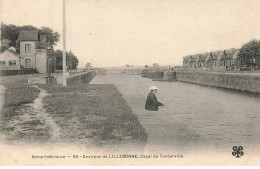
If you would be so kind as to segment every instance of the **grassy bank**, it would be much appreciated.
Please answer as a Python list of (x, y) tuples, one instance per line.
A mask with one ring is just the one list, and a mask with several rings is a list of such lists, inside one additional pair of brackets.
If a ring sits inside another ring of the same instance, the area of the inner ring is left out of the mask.
[(36, 142), (43, 142), (49, 140), (51, 137), (51, 132), (50, 128), (46, 123), (45, 119), (38, 117), (38, 114), (34, 111), (33, 106), (28, 103), (33, 103), (36, 98), (37, 98), (40, 91), (36, 87), (23, 83), (26, 82), (28, 77), (24, 76), (17, 79), (10, 76), (4, 80), (6, 81), (1, 81), (3, 85), (4, 85), (6, 89), (5, 96), (5, 104), (2, 110), (1, 115), (0, 127), (5, 139), (9, 143), (13, 142), (11, 141), (27, 142), (31, 143)]
[(8, 82), (10, 83), (5, 83), (4, 85), (6, 89), (5, 96), (5, 104), (2, 111), (2, 116), (5, 118), (7, 118), (15, 115), (15, 111), (20, 105), (28, 103), (32, 103), (37, 97), (39, 93), (39, 90), (36, 88), (30, 85), (25, 84), (17, 82)]
[(127, 104), (120, 93), (114, 85), (93, 85), (87, 84), (89, 85), (70, 86), (66, 87), (42, 85), (40, 87), (45, 89), (50, 95), (44, 98), (45, 107), (56, 123), (60, 126), (61, 132), (61, 139), (66, 142), (79, 142), (88, 144), (101, 145), (132, 143), (141, 145), (145, 144), (147, 137), (144, 129), (139, 122), (137, 118), (133, 113), (131, 109)]
[[(38, 97), (40, 90), (35, 87), (24, 83), (32, 76), (30, 75), (17, 76), (1, 77), (1, 82), (6, 88), (6, 92), (5, 97), (6, 103), (1, 112), (1, 124), (0, 122), (1, 131), (4, 135), (7, 141), (22, 141), (34, 143), (45, 142), (51, 141), (53, 136), (53, 131), (58, 128), (60, 141), (75, 144), (80, 143), (98, 146), (125, 144), (129, 143), (142, 146), (146, 143), (147, 138), (147, 134), (130, 108), (127, 104), (123, 97), (114, 85), (80, 85), (63, 87), (56, 85), (39, 85), (39, 87), (45, 90), (49, 94), (43, 99), (44, 106), (44, 110), (35, 110), (34, 100)], [(57, 125), (57, 127), (53, 127), (50, 122), (50, 117)], [(47, 118), (42, 116), (43, 112), (50, 116)], [(32, 75), (36, 77), (41, 75)]]

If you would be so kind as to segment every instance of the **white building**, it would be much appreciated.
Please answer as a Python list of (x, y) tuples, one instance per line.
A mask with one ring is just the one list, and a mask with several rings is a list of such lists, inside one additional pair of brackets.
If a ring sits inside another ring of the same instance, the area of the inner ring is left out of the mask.
[(10, 48), (2, 53), (0, 53), (0, 70), (18, 70), (22, 69), (20, 67), (20, 63), (19, 54), (17, 54), (15, 49), (14, 47), (10, 47)]

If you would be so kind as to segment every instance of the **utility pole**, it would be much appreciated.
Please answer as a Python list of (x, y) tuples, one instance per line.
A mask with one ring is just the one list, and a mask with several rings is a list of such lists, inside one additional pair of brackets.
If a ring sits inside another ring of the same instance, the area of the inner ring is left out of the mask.
[(63, 86), (67, 86), (66, 73), (67, 72), (66, 69), (66, 0), (63, 0)]
[[(0, 41), (1, 41), (1, 31), (2, 33), (1, 29), (2, 31), (1, 27), (2, 19), (0, 15)], [(2, 3), (1, 5), (1, 0), (0, 1), (0, 13), (1, 15), (1, 9)], [(0, 44), (0, 49), (1, 47), (1, 43)], [(19, 60), (20, 60), (20, 59), (19, 58)]]
[(210, 60), (211, 58), (210, 62), (211, 66), (210, 64), (211, 67), (211, 71), (212, 71), (213, 65), (213, 55), (210, 51)]

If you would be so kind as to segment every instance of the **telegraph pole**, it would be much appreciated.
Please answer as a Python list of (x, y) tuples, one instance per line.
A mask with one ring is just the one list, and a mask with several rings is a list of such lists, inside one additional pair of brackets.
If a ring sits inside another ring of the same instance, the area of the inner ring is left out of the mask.
[(63, 0), (63, 86), (67, 86), (66, 73), (67, 72), (66, 69), (66, 0)]

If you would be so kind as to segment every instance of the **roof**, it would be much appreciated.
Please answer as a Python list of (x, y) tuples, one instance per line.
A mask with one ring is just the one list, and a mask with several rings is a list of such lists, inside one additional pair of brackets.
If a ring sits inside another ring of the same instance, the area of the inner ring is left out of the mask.
[(42, 44), (46, 44), (47, 40), (47, 35), (40, 35), (40, 40), (39, 44), (44, 45)]
[(38, 41), (39, 39), (39, 31), (37, 30), (21, 30), (18, 37), (18, 41)]
[(216, 52), (212, 52), (213, 58), (213, 60), (221, 60), (221, 56), (223, 53), (223, 51), (214, 51)]
[(0, 53), (0, 60), (3, 61), (14, 60), (18, 60), (19, 58), (19, 54), (15, 53), (14, 51), (10, 50), (10, 48), (4, 51), (5, 52)]
[(189, 63), (190, 62), (196, 61), (195, 60), (192, 55), (189, 59)]
[(232, 59), (239, 59), (238, 54), (239, 54), (239, 50), (237, 48), (235, 51), (234, 49), (231, 55)]
[(210, 53), (208, 52), (204, 53), (203, 55), (205, 58), (210, 57)]
[(215, 51), (208, 53), (210, 52), (206, 52), (204, 53), (191, 55), (185, 56), (183, 57), (183, 61), (186, 62), (192, 62), (196, 61), (197, 63), (201, 61), (205, 61), (207, 62), (215, 60), (220, 61), (225, 59), (224, 51), (225, 51), (227, 60), (228, 59), (238, 59), (239, 49), (231, 48), (232, 49), (227, 49), (222, 51), (222, 50)]

